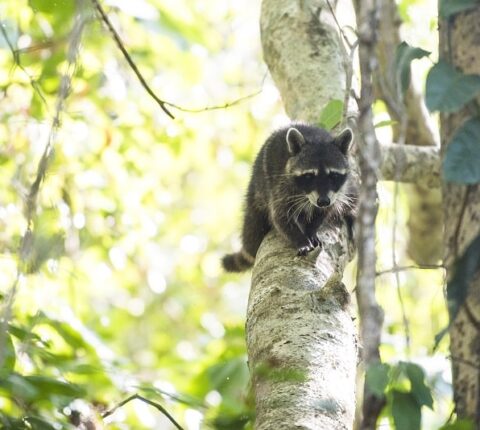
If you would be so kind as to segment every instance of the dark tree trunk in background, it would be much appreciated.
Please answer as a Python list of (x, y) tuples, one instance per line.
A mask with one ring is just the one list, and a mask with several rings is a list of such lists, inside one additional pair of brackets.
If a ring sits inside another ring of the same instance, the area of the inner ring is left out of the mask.
[[(467, 298), (454, 319), (450, 330), (452, 370), (455, 406), (458, 418), (468, 418), (475, 421), (477, 428), (480, 428), (480, 279), (478, 275), (470, 284)], [(443, 183), (444, 201), (445, 239), (445, 263), (447, 267), (447, 278), (451, 278), (454, 263), (465, 251), (467, 247), (480, 233), (480, 184), (462, 186), (450, 183)], [(480, 74), (480, 6), (468, 11), (452, 16), (449, 21), (440, 19), (440, 57), (453, 65), (465, 74)], [(460, 125), (473, 116), (466, 106), (459, 112), (441, 115), (442, 153)]]

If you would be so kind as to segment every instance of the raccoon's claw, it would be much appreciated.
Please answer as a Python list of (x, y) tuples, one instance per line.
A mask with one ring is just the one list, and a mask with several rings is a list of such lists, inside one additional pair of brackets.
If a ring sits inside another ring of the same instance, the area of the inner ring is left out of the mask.
[(321, 243), (316, 233), (315, 235), (309, 238), (310, 241), (313, 246), (313, 248), (320, 247), (321, 247)]
[(318, 247), (321, 247), (321, 243), (316, 233), (313, 236), (308, 238), (308, 244), (304, 246), (299, 247), (297, 250), (297, 255), (300, 256), (304, 256)]
[(297, 256), (305, 256), (315, 248), (312, 244), (310, 244), (301, 247), (297, 249)]

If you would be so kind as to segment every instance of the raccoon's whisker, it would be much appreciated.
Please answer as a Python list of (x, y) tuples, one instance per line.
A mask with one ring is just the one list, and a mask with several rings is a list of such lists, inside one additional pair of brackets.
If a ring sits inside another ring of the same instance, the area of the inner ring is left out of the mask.
[(279, 196), (275, 199), (272, 200), (272, 203), (281, 202), (289, 202), (299, 200), (303, 200), (304, 197), (305, 199), (305, 195), (303, 194), (296, 194), (288, 197), (282, 196), (284, 195)]
[[(302, 199), (295, 201), (290, 207), (287, 212), (287, 220), (293, 219), (297, 220), (300, 214), (304, 207), (306, 202), (308, 202), (308, 200), (304, 200), (306, 196), (302, 196)], [(293, 209), (293, 211), (290, 215), (290, 213)]]
[(291, 205), (294, 205), (303, 201), (305, 197), (305, 195), (301, 194), (292, 196), (286, 198), (282, 196), (272, 201), (273, 204), (284, 202), (282, 203), (287, 203), (287, 207)]
[(296, 211), (294, 213), (294, 220), (297, 222), (300, 215), (307, 207), (310, 203), (307, 198), (303, 203), (299, 204)]
[[(287, 221), (289, 221), (293, 218), (294, 218), (299, 206), (300, 206), (302, 202), (300, 201), (298, 201), (291, 204), (286, 214), (287, 218)], [(293, 209), (293, 213), (292, 211)]]

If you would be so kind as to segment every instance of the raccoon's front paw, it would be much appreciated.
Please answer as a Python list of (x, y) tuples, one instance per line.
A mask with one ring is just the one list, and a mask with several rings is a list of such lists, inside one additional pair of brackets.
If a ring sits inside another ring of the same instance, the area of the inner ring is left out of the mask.
[(316, 247), (311, 244), (309, 244), (298, 248), (297, 251), (297, 256), (305, 256), (315, 248)]

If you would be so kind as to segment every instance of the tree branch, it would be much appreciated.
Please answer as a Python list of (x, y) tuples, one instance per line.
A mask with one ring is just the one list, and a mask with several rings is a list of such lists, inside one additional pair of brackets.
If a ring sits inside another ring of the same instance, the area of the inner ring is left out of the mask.
[(166, 108), (166, 102), (158, 97), (155, 93), (150, 87), (143, 76), (130, 56), (123, 43), (121, 39), (98, 0), (91, 0), (94, 6), (100, 15), (101, 18), (109, 30), (113, 37), (118, 47), (122, 53), (127, 62), (136, 75), (139, 81), (144, 88), (151, 97), (158, 103), (161, 108), (169, 117), (173, 119), (175, 118), (171, 112)]
[(122, 407), (129, 402), (137, 399), (145, 403), (154, 407), (158, 410), (169, 419), (172, 424), (179, 430), (184, 430), (178, 423), (169, 413), (163, 406), (138, 394), (135, 394), (122, 401), (112, 408), (108, 410), (101, 415), (103, 419), (104, 419), (113, 414), (117, 410)]
[(441, 184), (440, 169), (441, 164), (440, 157), (440, 151), (438, 147), (428, 146), (424, 146), (402, 145), (393, 143), (394, 144), (381, 144), (381, 164), (379, 173), (380, 179), (390, 181), (396, 181), (408, 183), (424, 184), (425, 186), (438, 188)]
[(167, 106), (171, 107), (184, 112), (193, 113), (200, 113), (208, 111), (224, 109), (234, 106), (261, 93), (263, 89), (263, 84), (267, 75), (264, 75), (261, 88), (254, 92), (241, 97), (229, 102), (224, 103), (219, 105), (209, 106), (197, 109), (193, 108), (186, 108), (171, 102), (159, 98), (149, 85), (128, 52), (118, 33), (115, 29), (108, 16), (98, 0), (91, 0), (99, 14), (101, 19), (107, 27), (111, 34), (118, 48), (119, 48), (128, 64), (137, 77), (140, 83), (148, 94), (157, 102), (161, 108), (170, 118), (175, 119), (174, 115), (168, 110)]
[(381, 270), (376, 272), (376, 277), (381, 276), (385, 274), (389, 274), (396, 273), (401, 271), (414, 270), (416, 269), (421, 270), (428, 270), (445, 269), (445, 265), (409, 265), (407, 266), (397, 266), (390, 269)]
[[(361, 91), (359, 103), (359, 110), (358, 127), (360, 134), (358, 145), (358, 153), (361, 182), (357, 223), (358, 266), (356, 295), (359, 308), (360, 322), (360, 337), (362, 344), (362, 358), (365, 371), (380, 361), (380, 355), (379, 348), (384, 314), (375, 297), (376, 263), (375, 238), (375, 221), (378, 209), (376, 188), (381, 159), (380, 150), (373, 125), (373, 116), (372, 107), (374, 100), (372, 80), (372, 75), (377, 65), (375, 50), (377, 41), (378, 21), (378, 3), (374, 0), (358, 0), (354, 1), (360, 43), (359, 48), (359, 55), (361, 79)], [(369, 386), (365, 384), (363, 394), (363, 414), (360, 429), (374, 430), (379, 415), (385, 403), (385, 398), (372, 392)]]

